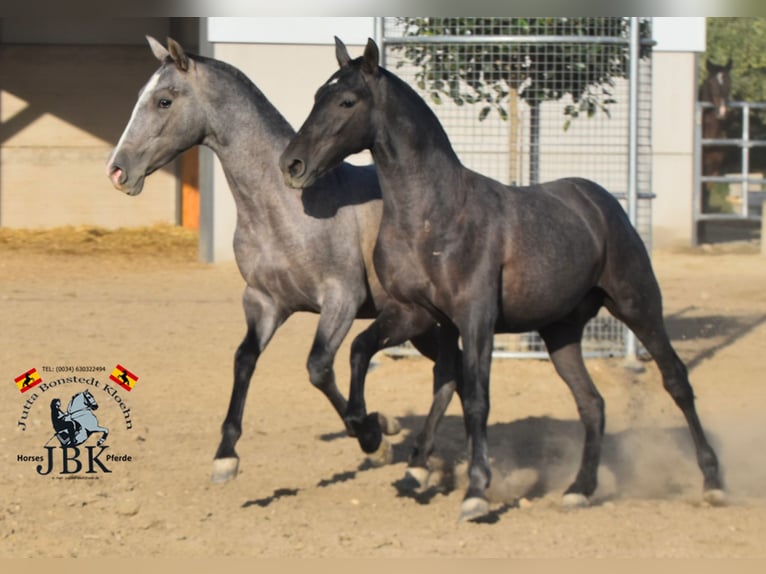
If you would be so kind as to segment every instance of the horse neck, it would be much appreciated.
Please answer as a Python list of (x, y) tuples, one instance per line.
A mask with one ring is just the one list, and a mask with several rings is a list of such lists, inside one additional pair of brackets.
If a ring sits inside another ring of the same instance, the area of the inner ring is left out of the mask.
[(462, 188), (458, 185), (464, 168), (451, 145), (445, 131), (434, 113), (408, 85), (388, 72), (381, 69), (382, 86), (376, 104), (383, 109), (383, 115), (375, 115), (378, 119), (371, 151), (377, 167), (383, 193), (384, 206), (390, 209), (407, 205), (406, 210), (399, 210), (401, 217), (405, 212), (422, 223), (423, 212), (431, 212), (436, 208), (447, 210), (457, 209), (463, 203)]
[(296, 203), (297, 194), (286, 192), (278, 165), (279, 156), (295, 132), (281, 114), (253, 84), (224, 68), (214, 70), (208, 81), (207, 100), (208, 135), (202, 143), (212, 149), (221, 163), (240, 215), (246, 213), (255, 214), (269, 210), (278, 210), (288, 202)]

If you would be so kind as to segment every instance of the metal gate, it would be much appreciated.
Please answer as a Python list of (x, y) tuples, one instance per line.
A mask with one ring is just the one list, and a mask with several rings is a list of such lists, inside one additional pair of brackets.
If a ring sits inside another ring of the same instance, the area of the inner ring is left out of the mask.
[[(525, 185), (568, 176), (582, 176), (600, 183), (620, 199), (649, 249), (651, 246), (651, 20), (634, 18), (515, 19), (497, 18), (377, 18), (377, 35), (382, 47), (383, 65), (416, 88), (440, 119), (461, 161), (468, 167), (507, 184)], [(604, 311), (587, 324), (582, 345), (585, 357), (635, 355), (637, 342), (624, 325)], [(494, 357), (547, 358), (546, 346), (535, 332), (518, 335), (496, 336)], [(601, 84), (589, 76), (580, 84), (585, 97), (575, 100), (569, 90), (583, 69), (619, 70), (619, 77)], [(534, 87), (525, 73), (535, 66), (556, 68), (556, 74), (539, 73), (538, 83), (544, 82), (547, 95), (532, 104), (528, 94)], [(454, 76), (440, 78), (424, 69), (423, 63), (437, 61), (455, 71)], [(490, 88), (475, 88), (478, 75), (486, 79), (492, 66), (495, 82)], [(505, 70), (512, 78), (498, 80), (498, 70)], [(406, 355), (406, 348), (394, 351)]]
[[(758, 123), (756, 114), (766, 110), (766, 102), (749, 102), (733, 101), (728, 103), (728, 132), (725, 138), (703, 138), (702, 119), (704, 109), (714, 107), (709, 102), (697, 102), (695, 112), (695, 156), (693, 207), (693, 244), (757, 239), (760, 234), (766, 190), (766, 133), (763, 119)], [(705, 152), (718, 151), (727, 158), (723, 162), (722, 173), (709, 173), (703, 160)], [(757, 122), (759, 129), (754, 129)]]

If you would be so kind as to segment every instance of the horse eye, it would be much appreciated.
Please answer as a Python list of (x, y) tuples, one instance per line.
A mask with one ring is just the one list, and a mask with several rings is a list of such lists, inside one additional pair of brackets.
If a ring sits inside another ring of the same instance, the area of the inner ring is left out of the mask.
[(342, 99), (340, 106), (346, 108), (350, 108), (354, 106), (356, 102), (354, 100), (348, 99), (344, 99), (343, 101)]
[(173, 101), (166, 98), (161, 98), (158, 103), (159, 107), (163, 109), (166, 109), (170, 107)]

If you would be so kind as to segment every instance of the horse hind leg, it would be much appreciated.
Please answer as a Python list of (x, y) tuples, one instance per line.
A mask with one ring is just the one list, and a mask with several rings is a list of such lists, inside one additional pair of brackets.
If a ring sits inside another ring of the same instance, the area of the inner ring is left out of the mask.
[(698, 465), (703, 475), (704, 499), (711, 504), (718, 505), (725, 503), (725, 496), (720, 476), (718, 458), (706, 437), (695, 406), (694, 392), (689, 381), (687, 368), (678, 356), (671, 344), (664, 324), (660, 291), (651, 269), (647, 269), (637, 275), (645, 280), (639, 285), (631, 285), (621, 297), (611, 293), (604, 303), (614, 316), (625, 323), (642, 343), (656, 363), (661, 375), (664, 387), (684, 415), (695, 446)]
[(410, 457), (406, 473), (415, 490), (427, 487), (430, 474), (428, 460), (434, 449), (435, 435), (458, 385), (461, 365), (457, 331), (447, 325), (441, 325), (425, 334), (412, 339), (413, 345), (425, 356), (434, 361), (433, 376), (433, 396), (432, 403), (422, 429), (417, 436)]
[(561, 503), (565, 506), (588, 506), (588, 500), (596, 490), (598, 468), (600, 460), (605, 425), (604, 400), (593, 383), (583, 361), (581, 346), (582, 333), (586, 319), (572, 323), (561, 322), (545, 328), (539, 332), (548, 349), (551, 360), (558, 374), (566, 383), (574, 397), (579, 416), (584, 428), (585, 434), (580, 467), (573, 483), (566, 490)]
[(107, 428), (101, 427), (100, 426), (95, 429), (94, 428), (94, 432), (100, 432), (102, 433), (100, 438), (99, 438), (97, 442), (97, 446), (102, 446), (106, 441), (109, 435), (109, 431)]

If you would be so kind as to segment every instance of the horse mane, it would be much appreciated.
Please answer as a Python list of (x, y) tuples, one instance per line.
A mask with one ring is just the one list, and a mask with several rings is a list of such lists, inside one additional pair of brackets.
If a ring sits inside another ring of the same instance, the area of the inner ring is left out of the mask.
[(258, 108), (262, 117), (272, 131), (289, 138), (295, 135), (295, 131), (291, 125), (247, 75), (234, 66), (223, 61), (195, 54), (187, 54), (188, 58), (231, 77), (234, 82), (241, 86)]
[[(458, 157), (442, 124), (432, 109), (416, 91), (406, 82), (388, 70), (382, 67), (378, 67), (379, 72), (394, 89), (408, 103), (405, 109), (397, 109), (397, 113), (401, 113), (411, 109), (411, 115), (415, 117), (418, 128), (414, 135), (419, 138), (425, 136), (429, 137), (428, 145), (435, 145), (449, 152), (459, 162)], [(424, 130), (422, 126), (424, 122), (428, 124)]]

